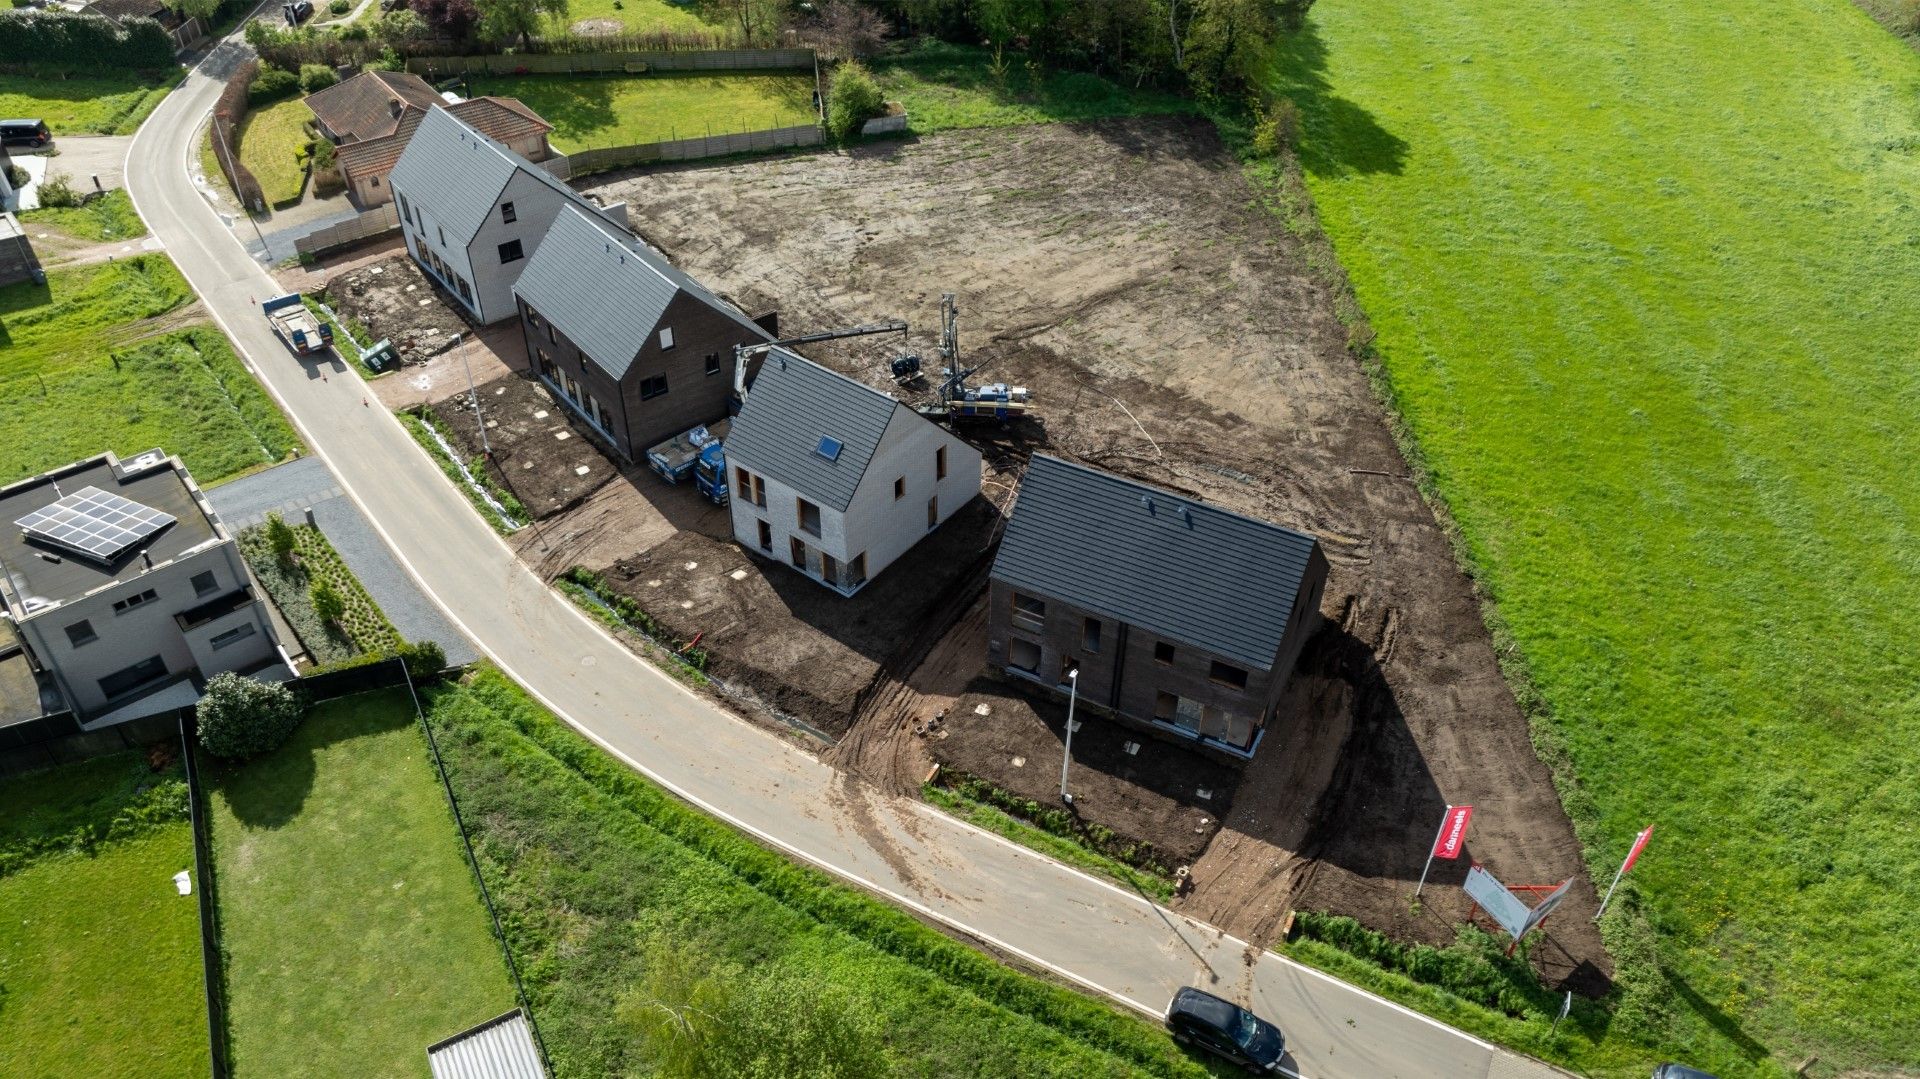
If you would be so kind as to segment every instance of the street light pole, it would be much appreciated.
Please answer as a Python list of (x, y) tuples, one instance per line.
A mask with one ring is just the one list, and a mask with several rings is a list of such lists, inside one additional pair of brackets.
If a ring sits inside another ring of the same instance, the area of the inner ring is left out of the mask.
[(477, 426), (483, 446), (483, 453), (490, 461), (491, 455), (490, 444), (486, 434), (485, 423), (475, 385), (473, 381), (467, 351), (467, 339), (469, 335), (460, 335), (459, 342), (460, 353), (467, 380), (469, 384), (470, 398), (474, 408)]
[(1077, 681), (1078, 671), (1076, 666), (1067, 672), (1070, 682), (1070, 702), (1067, 717), (1061, 776), (1061, 799), (1069, 805), (1074, 801), (1068, 790), (1068, 773), (1071, 756), (1071, 745), (1075, 724), (1073, 717), (1077, 698)]

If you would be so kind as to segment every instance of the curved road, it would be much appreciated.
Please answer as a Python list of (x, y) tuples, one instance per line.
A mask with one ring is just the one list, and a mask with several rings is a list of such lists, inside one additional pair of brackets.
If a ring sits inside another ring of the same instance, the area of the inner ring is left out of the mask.
[(139, 212), (255, 372), (421, 586), (487, 657), (588, 737), (681, 797), (798, 857), (1036, 966), (1157, 1017), (1177, 986), (1193, 983), (1239, 1000), (1276, 1021), (1289, 1036), (1291, 1074), (1321, 1079), (1550, 1076), (1557, 1073), (1268, 952), (1254, 952), (1242, 941), (911, 801), (886, 797), (855, 783), (786, 741), (720, 710), (631, 653), (525, 568), (345, 365), (306, 364), (286, 352), (259, 313), (258, 302), (279, 289), (193, 183), (196, 131), (221, 91), (223, 73), (245, 55), (235, 36), (215, 50), (143, 125), (128, 153), (126, 183)]

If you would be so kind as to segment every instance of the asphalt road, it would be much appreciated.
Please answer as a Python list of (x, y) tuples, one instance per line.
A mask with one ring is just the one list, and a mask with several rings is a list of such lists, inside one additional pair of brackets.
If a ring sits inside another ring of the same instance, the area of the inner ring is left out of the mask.
[(725, 713), (630, 653), (523, 567), (345, 364), (303, 362), (281, 347), (257, 309), (277, 287), (196, 189), (189, 176), (195, 127), (217, 98), (221, 81), (206, 74), (234, 61), (231, 43), (216, 52), (153, 113), (130, 149), (125, 175), (137, 208), (247, 361), (424, 591), (489, 658), (587, 736), (678, 795), (783, 850), (1037, 967), (1157, 1017), (1178, 985), (1195, 984), (1241, 1001), (1278, 1023), (1289, 1037), (1291, 1074), (1330, 1079), (1555, 1075), (1555, 1069), (1509, 1053), (1153, 904), (1137, 894), (1077, 872), (913, 802), (886, 797), (855, 783), (784, 740)]

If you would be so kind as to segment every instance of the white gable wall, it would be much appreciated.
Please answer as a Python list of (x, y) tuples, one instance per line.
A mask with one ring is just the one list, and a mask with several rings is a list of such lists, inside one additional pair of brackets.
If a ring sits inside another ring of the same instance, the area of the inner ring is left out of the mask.
[[(980, 491), (983, 455), (942, 428), (903, 405), (897, 406), (870, 465), (847, 509), (845, 529), (851, 557), (866, 552), (867, 575), (870, 579), (928, 535), (927, 510), (928, 500), (937, 497), (937, 522), (942, 524)], [(936, 479), (936, 450), (946, 448), (947, 471), (944, 480)], [(895, 479), (904, 479), (904, 495), (894, 499)]]
[[(487, 324), (517, 316), (517, 307), (511, 288), (563, 206), (570, 201), (567, 197), (521, 170), (515, 173), (491, 208), (486, 220), (467, 249), (470, 263), (474, 268), (479, 318)], [(498, 246), (518, 238), (521, 243), (523, 258), (503, 265), (499, 258)], [(499, 206), (507, 201), (515, 204), (516, 222), (504, 224)]]

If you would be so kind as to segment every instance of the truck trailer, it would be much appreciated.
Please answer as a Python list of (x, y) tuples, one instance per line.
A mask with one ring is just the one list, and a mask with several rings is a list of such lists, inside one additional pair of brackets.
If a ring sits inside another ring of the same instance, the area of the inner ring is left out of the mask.
[(331, 324), (318, 319), (305, 305), (300, 294), (294, 293), (269, 299), (261, 305), (276, 334), (297, 354), (308, 355), (326, 352), (332, 347), (333, 331)]

